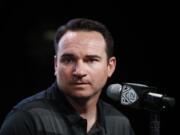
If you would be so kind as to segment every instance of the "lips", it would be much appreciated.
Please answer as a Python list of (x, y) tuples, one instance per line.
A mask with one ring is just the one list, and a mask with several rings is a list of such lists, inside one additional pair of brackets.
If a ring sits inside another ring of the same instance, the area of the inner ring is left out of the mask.
[(72, 81), (71, 84), (74, 85), (88, 85), (91, 84), (87, 81)]
[(76, 85), (88, 85), (90, 83), (80, 82), (74, 82), (71, 84)]

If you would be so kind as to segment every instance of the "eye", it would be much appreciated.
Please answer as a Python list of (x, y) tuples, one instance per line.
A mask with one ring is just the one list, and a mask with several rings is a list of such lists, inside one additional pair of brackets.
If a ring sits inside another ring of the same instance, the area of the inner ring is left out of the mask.
[(74, 58), (70, 57), (62, 57), (61, 60), (61, 62), (65, 64), (69, 64), (74, 62)]
[(91, 63), (99, 61), (98, 59), (94, 58), (89, 58), (85, 60), (86, 62)]

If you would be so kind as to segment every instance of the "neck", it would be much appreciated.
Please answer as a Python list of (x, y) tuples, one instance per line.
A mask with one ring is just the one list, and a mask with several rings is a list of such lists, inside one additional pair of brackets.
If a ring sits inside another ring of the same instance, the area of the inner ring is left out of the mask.
[(68, 96), (66, 97), (69, 102), (73, 107), (80, 115), (83, 114), (81, 115), (91, 114), (91, 112), (95, 112), (96, 111), (96, 107), (98, 100), (98, 98), (94, 99), (82, 99), (82, 98), (80, 99), (69, 97)]
[(93, 99), (78, 99), (80, 98), (76, 99), (78, 98), (67, 97), (67, 99), (73, 107), (80, 115), (83, 118), (87, 120), (87, 132), (89, 131), (96, 121), (97, 117), (97, 106), (98, 98), (100, 97), (97, 97)]

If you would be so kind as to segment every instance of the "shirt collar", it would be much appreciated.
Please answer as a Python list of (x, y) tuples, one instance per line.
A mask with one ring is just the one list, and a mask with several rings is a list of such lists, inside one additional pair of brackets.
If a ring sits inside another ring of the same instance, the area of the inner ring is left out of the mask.
[[(78, 122), (83, 120), (83, 119), (75, 110), (67, 100), (65, 97), (64, 93), (60, 91), (57, 85), (57, 82), (55, 82), (49, 89), (49, 90), (51, 94), (48, 94), (50, 99), (56, 102), (57, 102), (57, 103), (60, 107), (60, 109), (59, 109), (68, 121), (73, 125), (78, 123)], [(103, 127), (106, 133), (105, 113), (104, 115), (104, 112), (103, 101), (101, 100), (100, 99), (97, 105), (98, 114), (97, 121), (98, 124), (102, 129)]]

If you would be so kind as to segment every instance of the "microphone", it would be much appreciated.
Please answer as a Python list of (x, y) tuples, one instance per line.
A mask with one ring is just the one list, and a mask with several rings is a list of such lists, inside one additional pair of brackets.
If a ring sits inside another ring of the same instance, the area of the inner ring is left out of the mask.
[(122, 84), (112, 84), (109, 86), (108, 87), (106, 92), (107, 96), (113, 100), (118, 101), (119, 101), (121, 105), (126, 106), (130, 106), (130, 107), (139, 109), (142, 108), (154, 110), (161, 109), (168, 107), (173, 107), (175, 104), (175, 99), (171, 97), (168, 97), (164, 95), (157, 93), (154, 92), (158, 90), (157, 89), (156, 87), (148, 86), (143, 84), (133, 83), (124, 83)]

